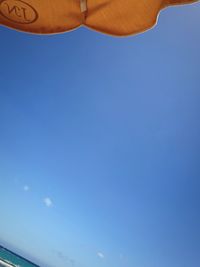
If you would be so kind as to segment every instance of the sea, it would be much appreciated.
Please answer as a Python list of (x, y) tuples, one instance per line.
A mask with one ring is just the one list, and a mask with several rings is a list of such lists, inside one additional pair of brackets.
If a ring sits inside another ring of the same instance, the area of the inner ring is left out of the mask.
[(0, 267), (39, 267), (39, 266), (14, 253), (7, 249), (1, 246), (0, 247)]

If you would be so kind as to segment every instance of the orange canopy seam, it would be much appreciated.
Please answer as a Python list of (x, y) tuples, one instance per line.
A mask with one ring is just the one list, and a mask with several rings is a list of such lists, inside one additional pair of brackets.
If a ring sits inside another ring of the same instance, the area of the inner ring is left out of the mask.
[(80, 0), (80, 4), (81, 12), (83, 13), (87, 11), (87, 0)]

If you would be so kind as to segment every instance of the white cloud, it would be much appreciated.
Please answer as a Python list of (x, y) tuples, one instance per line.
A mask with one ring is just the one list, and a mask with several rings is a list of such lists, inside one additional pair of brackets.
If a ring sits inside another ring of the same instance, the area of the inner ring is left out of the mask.
[(30, 187), (28, 185), (24, 185), (23, 190), (26, 192), (30, 190)]
[(103, 253), (102, 252), (98, 252), (97, 255), (99, 258), (104, 259), (105, 257)]
[(47, 196), (44, 200), (43, 199), (44, 203), (48, 208), (52, 207), (53, 203), (51, 199), (48, 197)]

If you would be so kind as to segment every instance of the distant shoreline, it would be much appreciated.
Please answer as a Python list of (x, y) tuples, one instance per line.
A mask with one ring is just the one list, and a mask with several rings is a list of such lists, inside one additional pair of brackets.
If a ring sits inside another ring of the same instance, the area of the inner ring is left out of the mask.
[[(13, 252), (10, 250), (1, 245), (0, 244), (0, 249), (1, 249), (5, 250), (19, 258), (27, 262), (36, 267), (40, 267), (41, 266), (37, 265), (29, 260), (28, 260), (25, 258), (19, 255), (14, 252)], [(11, 263), (8, 263), (1, 258), (0, 259), (0, 267), (15, 267), (15, 265)]]
[(16, 265), (10, 264), (6, 262), (1, 259), (0, 260), (0, 267), (16, 267), (14, 266)]

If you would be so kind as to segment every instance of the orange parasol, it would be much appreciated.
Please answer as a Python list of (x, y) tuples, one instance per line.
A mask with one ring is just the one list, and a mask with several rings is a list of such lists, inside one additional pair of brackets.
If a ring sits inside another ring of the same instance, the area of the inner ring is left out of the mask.
[(198, 1), (193, 0), (0, 0), (0, 24), (22, 31), (41, 34), (46, 34), (63, 32), (72, 30), (83, 25), (92, 29), (105, 33), (118, 36), (125, 36), (142, 32), (153, 27), (156, 23), (159, 12), (164, 8), (171, 5), (184, 4)]

